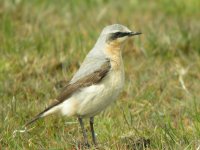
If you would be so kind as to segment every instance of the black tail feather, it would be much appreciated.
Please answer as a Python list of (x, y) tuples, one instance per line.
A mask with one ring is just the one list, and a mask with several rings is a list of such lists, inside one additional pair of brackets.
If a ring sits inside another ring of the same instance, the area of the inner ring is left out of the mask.
[(25, 124), (24, 126), (26, 127), (33, 123), (42, 117), (41, 116), (39, 113), (37, 116), (36, 116)]
[(51, 105), (37, 115), (31, 120), (25, 124), (25, 128), (26, 127), (33, 123), (39, 119), (42, 118), (44, 113), (45, 113), (54, 107), (55, 107), (60, 104), (60, 101), (55, 100)]
[(55, 106), (57, 105), (55, 104), (53, 104), (51, 105), (47, 108), (41, 112), (32, 119), (25, 124), (24, 126), (26, 127), (33, 123), (39, 119), (45, 116), (43, 116), (44, 114), (45, 113)]

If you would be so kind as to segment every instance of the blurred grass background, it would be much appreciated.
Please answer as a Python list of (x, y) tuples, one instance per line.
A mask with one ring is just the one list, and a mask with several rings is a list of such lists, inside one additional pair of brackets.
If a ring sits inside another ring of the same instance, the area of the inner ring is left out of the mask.
[[(95, 119), (95, 127), (100, 149), (141, 149), (141, 144), (137, 144), (138, 139), (144, 138), (148, 140), (149, 149), (197, 149), (200, 144), (200, 55), (200, 0), (159, 0), (155, 1), (139, 0), (116, 1), (112, 0), (85, 1), (73, 0), (42, 0), (0, 0), (0, 118), (0, 149), (76, 149), (82, 138), (80, 128), (75, 118), (68, 118), (53, 116), (44, 119), (33, 125), (31, 131), (22, 134), (18, 134), (13, 139), (12, 132), (16, 129), (20, 129), (25, 122), (45, 107), (59, 92), (55, 85), (62, 80), (69, 80), (77, 69), (87, 53), (95, 43), (103, 27), (111, 24), (118, 23), (125, 25), (134, 31), (142, 31), (142, 35), (128, 41), (123, 50), (126, 78), (126, 86), (118, 101)], [(84, 120), (88, 127), (88, 121)]]

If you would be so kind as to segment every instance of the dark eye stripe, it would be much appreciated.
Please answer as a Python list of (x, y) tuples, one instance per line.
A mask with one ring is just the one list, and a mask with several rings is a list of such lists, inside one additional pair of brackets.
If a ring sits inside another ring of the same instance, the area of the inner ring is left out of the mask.
[(109, 39), (113, 40), (121, 37), (128, 36), (130, 34), (127, 32), (115, 32), (117, 33), (112, 33), (111, 36), (111, 38)]

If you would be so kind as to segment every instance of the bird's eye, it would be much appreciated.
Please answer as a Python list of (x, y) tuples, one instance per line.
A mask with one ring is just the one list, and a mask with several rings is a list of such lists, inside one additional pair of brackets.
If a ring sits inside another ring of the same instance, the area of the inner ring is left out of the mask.
[(115, 39), (121, 37), (122, 37), (123, 33), (124, 32), (115, 32), (117, 33), (113, 33), (114, 40)]
[(111, 38), (109, 39), (114, 40), (116, 39), (119, 38), (126, 36), (130, 35), (129, 34), (128, 32), (116, 32), (111, 34)]
[(121, 37), (119, 36), (123, 33), (121, 32), (115, 32), (117, 33), (113, 33), (115, 37)]

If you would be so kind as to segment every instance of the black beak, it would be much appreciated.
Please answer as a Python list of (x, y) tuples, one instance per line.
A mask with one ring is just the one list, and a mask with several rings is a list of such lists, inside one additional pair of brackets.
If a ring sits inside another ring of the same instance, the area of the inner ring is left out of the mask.
[(143, 34), (140, 32), (129, 32), (129, 35), (127, 36), (133, 36)]

